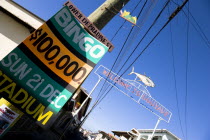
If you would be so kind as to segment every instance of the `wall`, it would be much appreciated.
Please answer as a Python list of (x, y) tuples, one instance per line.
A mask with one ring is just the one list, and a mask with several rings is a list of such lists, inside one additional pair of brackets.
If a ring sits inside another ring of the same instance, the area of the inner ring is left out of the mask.
[(99, 133), (95, 139), (96, 140), (108, 140), (105, 138), (103, 138), (103, 135)]
[(29, 28), (32, 29), (36, 29), (41, 26), (44, 22), (44, 20), (35, 15), (29, 11), (25, 9), (13, 1), (11, 0), (0, 0), (0, 45), (0, 50), (1, 54), (0, 56), (0, 60), (5, 56), (12, 50), (27, 37), (30, 33)]
[(128, 140), (123, 136), (122, 137), (121, 135), (120, 140)]
[(0, 11), (0, 43), (1, 41), (0, 50), (1, 54), (0, 56), (0, 60), (4, 57), (20, 43), (30, 34), (29, 30), (24, 26), (16, 21), (6, 14), (4, 12)]
[[(166, 133), (156, 133), (155, 132), (154, 137), (157, 136), (158, 136), (158, 140), (178, 140), (176, 139), (175, 138), (171, 136)], [(141, 134), (142, 136), (140, 137), (145, 136), (151, 137), (149, 136), (151, 136), (150, 132), (149, 134), (147, 133), (143, 134), (142, 132)]]
[(163, 138), (163, 140), (178, 140), (176, 139), (170, 135), (165, 135)]

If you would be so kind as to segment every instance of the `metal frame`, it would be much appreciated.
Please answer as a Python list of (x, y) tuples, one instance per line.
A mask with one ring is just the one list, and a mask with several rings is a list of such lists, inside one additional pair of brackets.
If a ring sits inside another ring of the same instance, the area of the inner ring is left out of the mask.
[[(113, 86), (125, 95), (129, 97), (130, 99), (134, 100), (134, 101), (142, 106), (148, 110), (155, 115), (158, 116), (159, 119), (163, 120), (168, 123), (169, 123), (171, 118), (172, 114), (170, 111), (157, 101), (153, 98), (152, 97), (149, 92), (146, 88), (146, 87), (134, 80), (130, 80), (124, 79), (119, 76), (119, 78), (124, 80), (129, 83), (133, 86), (137, 88), (137, 90), (140, 85), (143, 87), (145, 87), (145, 89), (147, 92), (146, 94), (143, 90), (143, 94), (140, 97), (138, 101), (137, 101), (121, 90), (112, 83), (108, 81), (97, 73), (97, 72), (101, 66), (102, 67), (105, 68), (108, 72), (109, 70), (109, 73), (115, 74), (117, 78), (118, 75), (113, 72), (112, 72), (108, 69), (102, 65), (101, 65), (95, 70), (94, 74), (95, 72), (96, 76), (97, 74), (100, 80), (98, 81), (100, 81), (102, 77), (107, 82)], [(145, 106), (144, 104), (140, 103), (140, 100), (143, 98), (141, 97), (145, 94), (148, 95), (150, 98), (162, 107), (168, 112), (170, 113), (170, 115), (168, 119), (169, 120), (164, 119), (159, 115), (157, 114), (153, 111)], [(128, 81), (132, 81), (135, 82), (139, 84), (139, 86), (137, 87), (133, 84)]]

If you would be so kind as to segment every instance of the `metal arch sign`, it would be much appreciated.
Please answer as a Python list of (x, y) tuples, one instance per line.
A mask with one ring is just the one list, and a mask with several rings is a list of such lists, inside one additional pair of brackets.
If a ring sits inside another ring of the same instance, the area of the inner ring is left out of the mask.
[(108, 69), (101, 65), (96, 69), (95, 74), (96, 74), (104, 79), (120, 91), (145, 108), (160, 118), (168, 123), (169, 123), (172, 113), (166, 108), (153, 98), (151, 97), (149, 93), (146, 92), (147, 90), (137, 88), (137, 87), (130, 82), (122, 78), (116, 74), (112, 72)]
[(107, 47), (92, 36), (84, 29), (81, 26), (72, 14), (67, 6), (64, 6), (63, 8), (30, 35), (12, 51), (0, 61), (0, 97), (4, 97), (16, 107), (32, 118), (42, 123), (42, 125), (51, 124), (47, 122), (55, 120), (56, 115), (81, 84), (86, 78), (95, 66), (105, 54), (108, 50), (108, 47)]

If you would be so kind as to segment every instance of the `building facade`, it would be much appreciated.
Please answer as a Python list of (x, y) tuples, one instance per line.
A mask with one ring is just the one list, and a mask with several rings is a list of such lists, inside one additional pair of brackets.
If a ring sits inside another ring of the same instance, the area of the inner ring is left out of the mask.
[(31, 32), (32, 32), (39, 27), (44, 23), (44, 20), (38, 17), (32, 13), (22, 7), (13, 1), (11, 0), (0, 0), (0, 18), (1, 16), (0, 25), (0, 43), (1, 41), (0, 50), (1, 54), (0, 56), (0, 60), (4, 57), (19, 44), (28, 36), (29, 36)]
[(103, 131), (98, 131), (98, 133), (90, 133), (88, 136), (89, 140), (120, 140), (118, 138), (113, 135), (109, 133), (107, 133)]
[[(139, 130), (133, 129), (129, 131), (112, 131), (114, 134), (115, 135), (119, 137), (120, 139), (121, 140), (151, 140), (150, 138), (151, 138), (153, 131), (153, 129), (145, 129)], [(180, 138), (179, 138), (175, 135), (166, 129), (157, 129), (155, 132), (153, 137), (152, 140), (181, 140)]]

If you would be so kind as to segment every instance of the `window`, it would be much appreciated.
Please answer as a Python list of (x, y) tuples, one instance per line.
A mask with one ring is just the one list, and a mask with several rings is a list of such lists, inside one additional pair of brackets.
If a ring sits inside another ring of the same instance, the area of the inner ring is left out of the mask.
[(140, 140), (147, 140), (148, 138), (148, 136), (144, 135), (142, 136), (141, 136)]
[(158, 136), (154, 137), (153, 138), (152, 140), (158, 140)]
[(75, 104), (76, 101), (73, 99), (70, 100), (72, 101), (68, 101), (68, 105), (67, 110), (72, 112), (74, 108)]

